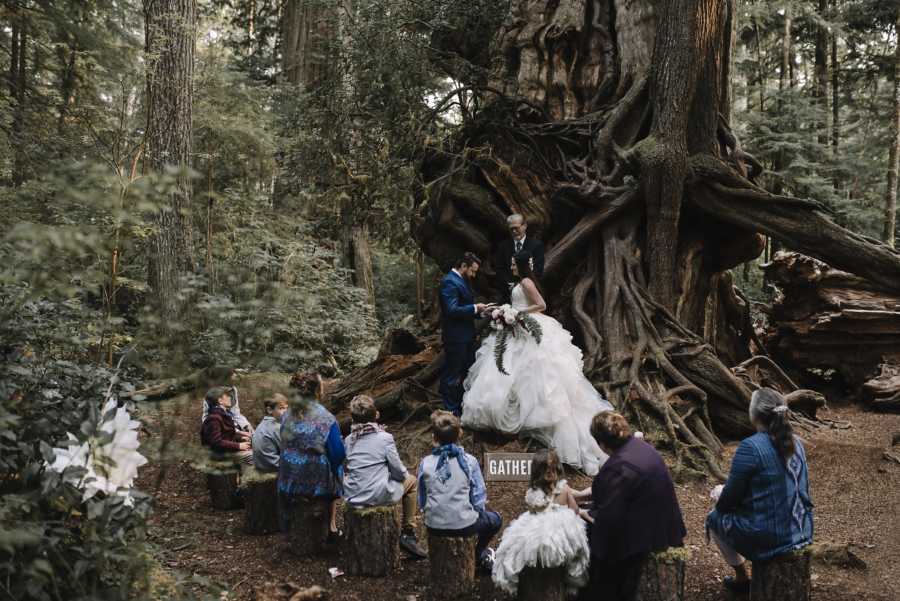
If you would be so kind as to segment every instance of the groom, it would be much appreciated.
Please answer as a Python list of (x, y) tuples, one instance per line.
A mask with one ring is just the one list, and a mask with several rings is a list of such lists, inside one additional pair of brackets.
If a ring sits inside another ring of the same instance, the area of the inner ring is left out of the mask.
[(475, 318), (489, 306), (474, 302), (474, 295), (470, 284), (474, 279), (482, 262), (474, 253), (466, 252), (455, 264), (453, 268), (442, 280), (440, 288), (442, 339), (445, 357), (440, 384), (440, 391), (445, 409), (460, 417), (462, 409), (463, 383), (475, 357)]

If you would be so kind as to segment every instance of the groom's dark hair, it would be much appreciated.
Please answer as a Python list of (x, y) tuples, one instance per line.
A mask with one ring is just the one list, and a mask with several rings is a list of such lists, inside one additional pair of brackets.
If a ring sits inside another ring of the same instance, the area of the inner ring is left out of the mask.
[(476, 255), (472, 252), (466, 252), (454, 263), (454, 267), (457, 268), (461, 267), (468, 266), (475, 264), (481, 265), (482, 263), (481, 259)]

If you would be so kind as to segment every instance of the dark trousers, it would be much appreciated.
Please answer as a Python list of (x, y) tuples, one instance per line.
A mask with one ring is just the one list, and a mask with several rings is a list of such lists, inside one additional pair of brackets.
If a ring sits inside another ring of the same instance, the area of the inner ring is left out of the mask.
[(500, 530), (502, 526), (502, 519), (499, 513), (485, 509), (479, 513), (479, 516), (475, 523), (465, 529), (451, 530), (429, 529), (429, 533), (435, 536), (459, 537), (478, 536), (475, 552), (476, 556), (476, 560), (480, 559), (482, 554), (487, 547), (491, 540)]
[(439, 389), (445, 409), (458, 416), (462, 413), (463, 384), (469, 369), (475, 360), (475, 342), (471, 341), (466, 343), (459, 343), (453, 342), (444, 344), (445, 359), (442, 370)]
[(616, 561), (604, 560), (599, 560), (592, 555), (591, 559), (588, 585), (579, 592), (577, 601), (633, 601), (639, 584), (642, 569), (648, 554), (641, 553), (625, 559)]

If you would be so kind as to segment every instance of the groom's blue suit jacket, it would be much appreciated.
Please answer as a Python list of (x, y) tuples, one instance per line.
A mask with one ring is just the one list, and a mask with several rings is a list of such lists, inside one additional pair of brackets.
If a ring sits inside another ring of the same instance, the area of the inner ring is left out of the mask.
[(452, 270), (441, 280), (440, 293), (442, 316), (442, 338), (444, 343), (469, 343), (474, 341), (475, 337), (474, 318), (475, 320), (474, 296), (467, 282), (459, 275)]

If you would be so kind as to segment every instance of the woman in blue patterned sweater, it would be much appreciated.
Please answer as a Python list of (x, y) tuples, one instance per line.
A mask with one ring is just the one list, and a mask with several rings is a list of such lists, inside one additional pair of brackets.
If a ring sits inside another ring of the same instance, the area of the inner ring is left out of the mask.
[[(316, 374), (304, 374), (291, 383), (300, 390), (301, 400), (293, 403), (288, 413), (283, 416), (280, 434), (282, 445), (277, 484), (283, 507), (290, 509), (299, 497), (310, 499), (326, 499), (331, 501), (329, 542), (334, 542), (340, 535), (336, 525), (336, 515), (337, 505), (342, 493), (343, 464), (346, 454), (339, 426), (333, 415), (317, 401), (321, 396), (321, 378)], [(282, 511), (283, 518), (289, 517), (291, 511)], [(287, 530), (288, 524), (283, 522), (283, 527)]]
[(783, 397), (773, 389), (763, 388), (753, 392), (749, 410), (751, 420), (758, 432), (740, 443), (732, 462), (731, 473), (719, 496), (715, 507), (706, 520), (707, 532), (716, 543), (727, 563), (733, 567), (736, 576), (725, 578), (725, 587), (738, 592), (749, 591), (750, 580), (744, 558), (754, 561), (765, 560), (810, 544), (813, 536), (813, 505), (810, 498), (806, 455), (802, 442), (794, 435), (790, 425), (788, 408)]

